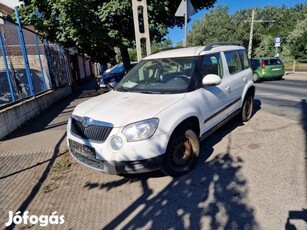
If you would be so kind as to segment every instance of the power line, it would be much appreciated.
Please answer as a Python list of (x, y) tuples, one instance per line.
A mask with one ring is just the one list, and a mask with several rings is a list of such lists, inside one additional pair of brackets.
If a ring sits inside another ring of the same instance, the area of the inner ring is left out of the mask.
[(248, 57), (251, 58), (252, 50), (253, 33), (253, 29), (255, 21), (256, 22), (275, 22), (275, 20), (255, 20), (255, 10), (253, 10), (252, 13), (252, 17), (251, 21), (244, 21), (247, 22), (251, 23), (250, 36), (249, 40), (248, 53)]

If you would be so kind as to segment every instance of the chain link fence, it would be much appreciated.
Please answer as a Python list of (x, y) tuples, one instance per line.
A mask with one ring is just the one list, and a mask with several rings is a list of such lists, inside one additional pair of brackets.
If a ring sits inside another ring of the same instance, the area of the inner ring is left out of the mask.
[(38, 95), (51, 89), (64, 86), (70, 83), (66, 58), (64, 51), (58, 44), (51, 44), (35, 33), (25, 28), (20, 28), (18, 25), (4, 19), (2, 19), (0, 25), (0, 109), (6, 106), (24, 99)]

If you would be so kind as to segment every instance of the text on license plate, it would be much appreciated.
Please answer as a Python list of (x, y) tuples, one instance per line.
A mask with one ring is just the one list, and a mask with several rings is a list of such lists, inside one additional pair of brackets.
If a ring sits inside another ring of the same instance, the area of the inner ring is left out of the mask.
[(74, 151), (86, 157), (95, 159), (96, 158), (95, 155), (95, 149), (92, 147), (81, 144), (72, 140), (69, 140), (70, 148)]

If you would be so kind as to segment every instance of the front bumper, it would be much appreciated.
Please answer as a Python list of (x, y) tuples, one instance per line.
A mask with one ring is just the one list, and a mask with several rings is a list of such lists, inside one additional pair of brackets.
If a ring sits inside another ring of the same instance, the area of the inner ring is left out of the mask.
[[(131, 161), (109, 161), (97, 159), (95, 155), (95, 150), (91, 147), (83, 145), (87, 150), (79, 150), (74, 147), (74, 141), (68, 139), (69, 149), (72, 156), (77, 162), (90, 168), (98, 171), (110, 174), (131, 174), (148, 172), (152, 171), (157, 170), (162, 166), (164, 154), (154, 157), (147, 159)], [(91, 148), (93, 152), (91, 154)]]

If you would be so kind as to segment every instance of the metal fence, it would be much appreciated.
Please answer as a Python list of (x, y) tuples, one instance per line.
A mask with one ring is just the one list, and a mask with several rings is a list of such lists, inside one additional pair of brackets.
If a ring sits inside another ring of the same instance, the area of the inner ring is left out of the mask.
[(298, 72), (307, 72), (307, 59), (298, 59), (296, 60), (287, 61), (283, 64), (285, 64), (285, 67), (287, 71)]
[(61, 87), (70, 83), (66, 58), (63, 48), (56, 44), (51, 44), (38, 35), (31, 31), (21, 27), (17, 16), (17, 24), (11, 22), (4, 19), (1, 20), (0, 27), (0, 109), (6, 106), (26, 98), (33, 97), (39, 94), (58, 87)]

